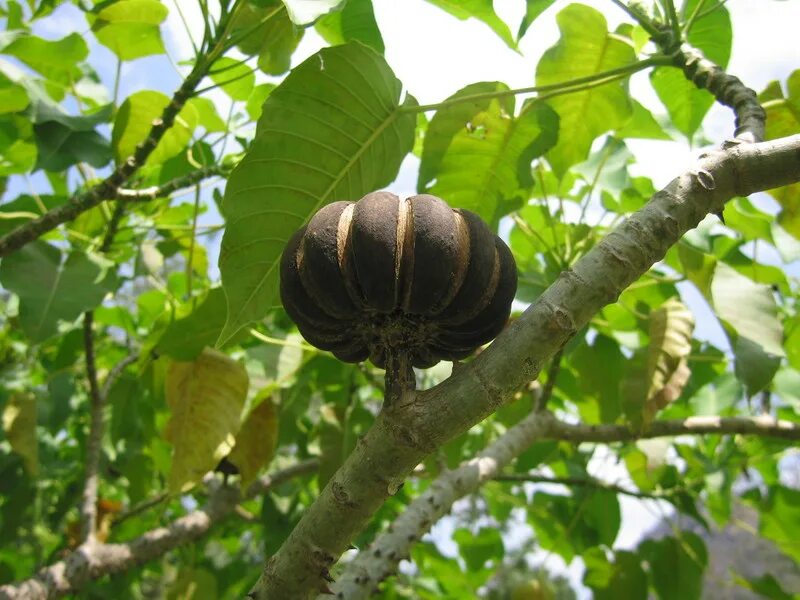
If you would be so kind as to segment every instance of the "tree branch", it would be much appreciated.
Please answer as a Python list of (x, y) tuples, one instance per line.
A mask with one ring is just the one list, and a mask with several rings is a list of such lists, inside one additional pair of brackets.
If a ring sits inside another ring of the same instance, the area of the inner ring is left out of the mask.
[(544, 411), (553, 393), (557, 377), (560, 371), (562, 356), (563, 358), (563, 347), (555, 353), (556, 354), (552, 357), (550, 366), (547, 373), (547, 379), (540, 395), (536, 398), (534, 410), (537, 412)]
[(181, 177), (172, 180), (159, 186), (153, 186), (141, 189), (129, 189), (121, 188), (116, 191), (116, 198), (120, 200), (133, 201), (139, 202), (146, 201), (150, 201), (160, 197), (166, 197), (170, 194), (184, 188), (188, 188), (205, 179), (217, 176), (226, 176), (232, 168), (221, 165), (211, 165), (213, 166), (204, 167)]
[(81, 543), (94, 543), (97, 523), (97, 500), (99, 479), (98, 475), (104, 426), (104, 401), (99, 388), (95, 363), (93, 324), (93, 313), (89, 311), (84, 314), (83, 324), (86, 370), (90, 391), (90, 426), (86, 446), (85, 479), (80, 511), (81, 515)]
[[(800, 424), (766, 417), (695, 417), (684, 420), (655, 421), (647, 431), (640, 434), (624, 425), (574, 425), (558, 420), (549, 412), (530, 414), (487, 447), (475, 458), (464, 462), (457, 468), (443, 473), (418, 497), (412, 501), (398, 518), (349, 564), (333, 587), (336, 597), (357, 600), (369, 597), (375, 590), (379, 582), (396, 572), (398, 563), (409, 555), (410, 548), (426, 534), (433, 524), (449, 512), (453, 503), (460, 498), (476, 491), (487, 481), (513, 478), (517, 480), (530, 481), (536, 480), (567, 485), (590, 485), (637, 497), (649, 498), (653, 496), (592, 480), (572, 478), (551, 478), (527, 475), (500, 475), (501, 471), (515, 458), (532, 444), (545, 439), (568, 440), (575, 442), (617, 442), (637, 439), (681, 435), (700, 435), (708, 433), (733, 434), (742, 433), (796, 440), (800, 440)], [(319, 596), (318, 600), (325, 600), (325, 596)]]
[(478, 422), (512, 399), (515, 392), (538, 375), (542, 365), (603, 307), (615, 301), (621, 292), (664, 256), (668, 249), (710, 212), (718, 210), (731, 198), (800, 181), (800, 134), (783, 139), (755, 144), (742, 144), (703, 155), (693, 170), (679, 176), (565, 272), (477, 358), (454, 373), (449, 379), (429, 390), (417, 393), (407, 402), (384, 408), (374, 424), (309, 509), (277, 553), (270, 558), (250, 595), (257, 600), (280, 597), (309, 598), (325, 585), (324, 575), (389, 495), (393, 493), (423, 457)]
[(0, 586), (0, 600), (43, 600), (55, 598), (77, 591), (87, 582), (107, 575), (124, 571), (159, 557), (176, 547), (193, 541), (203, 536), (216, 524), (233, 513), (240, 501), (262, 495), (272, 488), (290, 479), (314, 472), (318, 467), (318, 460), (311, 459), (259, 479), (250, 486), (244, 495), (235, 487), (220, 486), (213, 491), (204, 507), (175, 520), (170, 525), (152, 530), (128, 542), (123, 543), (105, 544), (97, 542), (83, 544), (77, 548), (65, 559), (42, 569), (32, 578), (18, 583)]
[(591, 477), (555, 477), (534, 473), (502, 473), (495, 476), (492, 480), (498, 482), (523, 483), (542, 483), (562, 485), (568, 487), (584, 487), (611, 492), (639, 499), (662, 500), (667, 500), (679, 493), (687, 492), (685, 487), (672, 488), (659, 492), (647, 493), (629, 489)]

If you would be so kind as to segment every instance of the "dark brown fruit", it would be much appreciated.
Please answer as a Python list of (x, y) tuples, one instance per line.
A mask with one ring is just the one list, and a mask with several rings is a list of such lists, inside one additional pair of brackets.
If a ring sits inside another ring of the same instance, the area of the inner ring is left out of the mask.
[(461, 360), (501, 332), (508, 318), (517, 283), (516, 268), (511, 252), (477, 215), (465, 210), (452, 210), (442, 199), (422, 194), (403, 201), (388, 192), (374, 192), (355, 203), (337, 202), (324, 207), (288, 241), (281, 262), (281, 296), (285, 309), (307, 341), (349, 363), (369, 359), (382, 368), (389, 353), (405, 352), (415, 367), (426, 368), (441, 360)]

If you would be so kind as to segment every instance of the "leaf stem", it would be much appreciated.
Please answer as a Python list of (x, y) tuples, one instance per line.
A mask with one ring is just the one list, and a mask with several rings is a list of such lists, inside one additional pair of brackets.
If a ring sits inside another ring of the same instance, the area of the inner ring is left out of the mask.
[(398, 108), (399, 112), (411, 112), (416, 113), (432, 111), (463, 103), (525, 94), (548, 93), (548, 97), (560, 94), (576, 92), (632, 75), (637, 72), (655, 66), (672, 64), (672, 59), (665, 55), (656, 55), (644, 60), (628, 65), (587, 76), (552, 84), (491, 92), (486, 92), (459, 97), (432, 104), (411, 106), (407, 104)]

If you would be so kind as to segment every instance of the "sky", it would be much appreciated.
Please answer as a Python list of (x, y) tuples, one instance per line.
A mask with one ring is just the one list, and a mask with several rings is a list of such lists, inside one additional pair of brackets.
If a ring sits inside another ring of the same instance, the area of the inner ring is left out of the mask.
[[(423, 104), (441, 101), (465, 85), (478, 81), (503, 81), (512, 88), (530, 86), (533, 80), (538, 57), (559, 38), (554, 16), (569, 2), (559, 0), (536, 21), (520, 44), (519, 52), (512, 51), (485, 25), (477, 20), (460, 21), (422, 0), (373, 0), (376, 16), (386, 47), (386, 59), (407, 90)], [(758, 92), (774, 79), (784, 80), (795, 69), (800, 68), (800, 46), (797, 42), (797, 25), (800, 21), (800, 1), (763, 0), (730, 0), (727, 5), (733, 21), (734, 45), (728, 70)], [(690, 166), (701, 150), (680, 142), (627, 141), (638, 161), (631, 173), (649, 176), (659, 188)], [(119, 98), (142, 89), (158, 89), (170, 95), (181, 81), (177, 73), (159, 56), (123, 64)], [(615, 546), (629, 549), (637, 544), (643, 531), (671, 512), (664, 504), (621, 497), (624, 521)], [(85, 32), (88, 26), (76, 7), (69, 5), (59, 9), (53, 17), (38, 22), (37, 33), (48, 38), (59, 38), (72, 31)], [(728, 346), (721, 329), (700, 295), (687, 286), (681, 292), (698, 320), (698, 334), (722, 347)], [(169, 51), (176, 63), (192, 57), (192, 49), (172, 0), (164, 0), (171, 12), (162, 30)], [(733, 133), (732, 113), (726, 107), (714, 106), (704, 122), (707, 137), (717, 144)], [(409, 155), (390, 190), (403, 197), (415, 194), (418, 159)], [(665, 112), (650, 87), (645, 73), (634, 75), (630, 86), (635, 97), (655, 113)], [(592, 462), (591, 470), (608, 481), (627, 481), (626, 469), (609, 464), (609, 454), (600, 451)], [(524, 0), (495, 0), (495, 9), (514, 32), (524, 12)], [(111, 87), (116, 60), (107, 49), (94, 43), (90, 49), (104, 81)], [(435, 525), (431, 535), (445, 553), (452, 556), (458, 550), (449, 538), (454, 522), (446, 518)], [(294, 66), (325, 45), (312, 28), (307, 32), (292, 61)], [(627, 16), (607, 0), (583, 0), (606, 14), (611, 30)], [(582, 569), (580, 560), (568, 567), (556, 556), (548, 556), (546, 567), (567, 572), (574, 584), (579, 585)], [(203, 32), (194, 0), (178, 0), (193, 32)], [(227, 113), (230, 100), (217, 89), (210, 94), (222, 116)], [(762, 194), (757, 201), (764, 210), (777, 212), (776, 204)], [(200, 224), (219, 224), (220, 216), (211, 211), (202, 216)], [(210, 264), (216, 265), (219, 236), (209, 246)], [(518, 535), (506, 541), (514, 545), (530, 531), (521, 523)], [(580, 597), (590, 597), (584, 588)], [(42, 178), (33, 178), (35, 186)], [(546, 559), (540, 553), (535, 560)]]

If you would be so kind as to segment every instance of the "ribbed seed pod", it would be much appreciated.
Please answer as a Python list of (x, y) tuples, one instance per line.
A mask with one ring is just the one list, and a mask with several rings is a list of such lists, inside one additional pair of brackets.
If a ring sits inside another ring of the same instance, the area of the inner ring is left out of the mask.
[(475, 213), (460, 209), (453, 210), (442, 200), (430, 195), (419, 195), (403, 200), (388, 192), (372, 192), (357, 202), (335, 202), (324, 207), (313, 216), (307, 226), (297, 231), (287, 244), (282, 257), (280, 292), (284, 307), (307, 341), (349, 363), (369, 359), (382, 368), (389, 352), (405, 351), (414, 367), (428, 368), (441, 360), (461, 360), (495, 337), (506, 324), (517, 285), (516, 267), (510, 250)]

